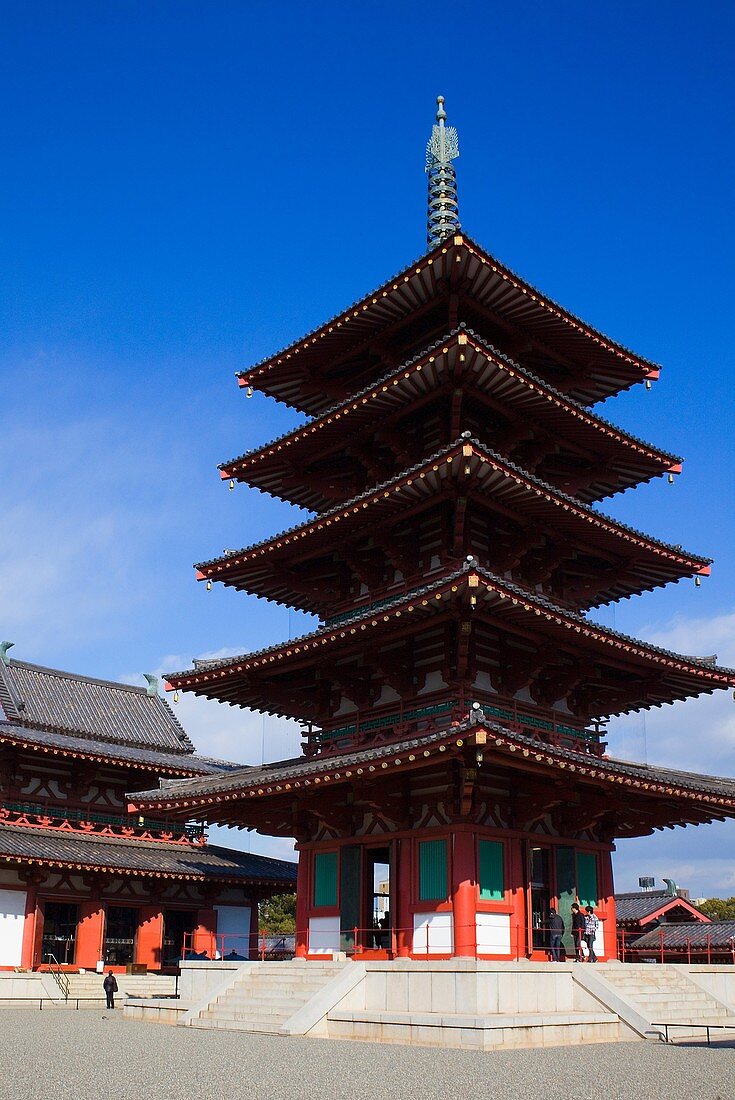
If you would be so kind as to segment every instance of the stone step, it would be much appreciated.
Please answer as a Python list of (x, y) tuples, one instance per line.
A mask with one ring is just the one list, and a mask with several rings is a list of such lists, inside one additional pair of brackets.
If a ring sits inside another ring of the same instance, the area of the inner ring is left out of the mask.
[(227, 1010), (207, 1010), (199, 1015), (199, 1019), (220, 1020), (235, 1020), (249, 1022), (267, 1022), (274, 1027), (276, 1023), (282, 1023), (289, 1019), (293, 1013), (288, 1010), (270, 1011), (259, 1010), (251, 1011), (246, 1008), (240, 1009), (227, 1007)]
[(207, 1011), (215, 1014), (220, 1013), (226, 1013), (230, 1011), (247, 1012), (258, 1014), (287, 1013), (291, 1015), (307, 1001), (300, 1002), (283, 998), (269, 1000), (257, 999), (233, 999), (221, 1000), (212, 1005)]

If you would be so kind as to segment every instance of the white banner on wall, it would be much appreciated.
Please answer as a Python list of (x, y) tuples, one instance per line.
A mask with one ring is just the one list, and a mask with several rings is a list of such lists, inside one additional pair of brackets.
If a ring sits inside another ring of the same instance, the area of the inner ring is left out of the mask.
[(0, 890), (0, 966), (20, 966), (22, 957), (22, 947), (26, 901), (26, 891), (8, 890)]
[(414, 913), (413, 955), (430, 954), (451, 955), (453, 950), (453, 921), (451, 913)]

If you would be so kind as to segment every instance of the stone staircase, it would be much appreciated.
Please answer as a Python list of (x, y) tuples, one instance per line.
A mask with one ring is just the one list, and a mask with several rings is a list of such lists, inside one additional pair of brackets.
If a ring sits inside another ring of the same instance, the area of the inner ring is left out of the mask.
[(282, 1029), (286, 1022), (344, 968), (345, 962), (310, 963), (305, 966), (297, 966), (288, 962), (259, 963), (248, 968), (237, 977), (232, 984), (195, 1017), (184, 1021), (185, 1026), (212, 1029), (277, 1033)]
[(680, 967), (664, 964), (626, 964), (619, 966), (604, 967), (604, 978), (628, 1004), (651, 1024), (651, 1032), (656, 1033), (655, 1023), (678, 1024), (670, 1033), (673, 1039), (702, 1037), (704, 1033), (701, 1028), (687, 1028), (684, 1024), (722, 1024), (735, 1025), (735, 1016), (729, 1014), (727, 1007), (699, 986)]
[[(152, 974), (135, 975), (115, 974), (119, 989), (115, 999), (121, 1006), (127, 997), (161, 997), (174, 995), (176, 986), (175, 976)], [(76, 1004), (76, 999), (79, 998), (79, 1007), (97, 1007), (105, 1004), (106, 999), (102, 984), (105, 976), (92, 972), (83, 973), (71, 973), (67, 975), (69, 982), (69, 995), (68, 1002)]]

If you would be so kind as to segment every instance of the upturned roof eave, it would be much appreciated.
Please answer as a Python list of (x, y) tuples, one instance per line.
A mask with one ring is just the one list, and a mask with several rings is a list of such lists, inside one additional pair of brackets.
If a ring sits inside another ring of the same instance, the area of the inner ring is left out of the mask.
[(537, 304), (542, 315), (561, 321), (568, 326), (571, 332), (596, 345), (599, 349), (617, 359), (621, 359), (640, 372), (640, 379), (633, 377), (625, 384), (621, 384), (617, 389), (623, 389), (648, 376), (657, 376), (661, 369), (660, 365), (637, 354), (594, 328), (534, 287), (494, 257), (463, 232), (440, 244), (414, 261), (398, 273), (339, 313), (295, 341), (250, 367), (236, 373), (242, 384), (257, 384), (284, 363), (309, 346), (320, 342), (337, 328), (346, 327), (366, 313), (384, 297), (395, 291), (426, 265), (451, 249), (465, 248), (518, 290), (533, 303)]
[[(735, 816), (735, 781), (721, 778), (592, 756), (575, 750), (545, 744), (486, 719), (481, 710), (447, 730), (355, 751), (282, 762), (203, 781), (179, 781), (163, 791), (153, 790), (129, 794), (131, 813), (153, 809), (190, 811), (207, 809), (207, 816), (215, 820), (220, 806), (246, 798), (248, 805), (257, 806), (258, 801), (276, 797), (293, 798), (299, 792), (326, 790), (325, 782), (337, 787), (382, 777), (396, 770), (414, 770), (433, 765), (448, 748), (460, 749), (469, 737), (469, 744), (482, 743), (488, 751), (498, 751), (499, 759), (527, 766), (566, 771), (569, 776), (596, 783), (603, 788), (612, 783), (635, 788), (641, 794), (660, 795), (705, 803), (714, 816)], [(372, 763), (375, 770), (366, 776), (364, 768)], [(477, 739), (478, 730), (482, 732), (484, 740)]]
[(258, 669), (274, 661), (286, 660), (303, 664), (320, 647), (336, 643), (343, 648), (347, 633), (379, 626), (384, 630), (398, 614), (424, 600), (429, 607), (429, 599), (474, 574), (478, 583), (482, 581), (503, 600), (509, 599), (509, 606), (516, 606), (561, 628), (572, 630), (601, 645), (623, 650), (632, 658), (640, 658), (647, 664), (666, 664), (674, 671), (701, 678), (703, 691), (735, 686), (735, 670), (717, 666), (707, 659), (696, 660), (649, 644), (593, 622), (581, 615), (559, 607), (543, 597), (495, 575), (473, 563), (465, 563), (462, 568), (444, 575), (431, 584), (409, 592), (378, 610), (368, 610), (332, 626), (324, 626), (314, 632), (256, 652), (207, 662), (198, 667), (166, 675), (167, 689), (182, 688), (197, 691), (200, 687), (233, 674), (241, 675)]
[(687, 551), (678, 546), (666, 543), (600, 512), (532, 474), (485, 446), (478, 439), (462, 437), (452, 444), (436, 452), (392, 478), (306, 521), (258, 543), (230, 552), (226, 555), (198, 563), (193, 567), (202, 574), (198, 579), (223, 580), (242, 566), (244, 558), (281, 548), (280, 544), (300, 541), (310, 532), (320, 530), (349, 515), (357, 506), (364, 510), (389, 492), (397, 493), (405, 480), (412, 480), (427, 468), (461, 452), (464, 446), (471, 445), (481, 459), (506, 469), (509, 476), (528, 485), (530, 491), (549, 497), (563, 508), (573, 510), (590, 522), (608, 528), (611, 534), (627, 539), (633, 538), (654, 552), (666, 555), (672, 560), (687, 565), (689, 570), (681, 575), (698, 572), (712, 564), (713, 559)]
[(259, 447), (254, 448), (218, 465), (222, 477), (238, 476), (238, 467), (254, 464), (289, 447), (319, 430), (320, 426), (349, 414), (351, 407), (403, 374), (425, 364), (438, 349), (456, 342), (459, 336), (464, 336), (483, 354), (502, 367), (518, 376), (520, 381), (544, 392), (547, 398), (559, 403), (576, 416), (583, 416), (594, 426), (606, 432), (612, 432), (621, 444), (635, 450), (647, 452), (648, 456), (661, 463), (662, 471), (682, 465), (683, 459), (629, 433), (555, 387), (551, 383), (530, 371), (490, 344), (470, 328), (462, 324), (396, 367), (386, 372), (345, 399), (334, 404), (302, 425)]

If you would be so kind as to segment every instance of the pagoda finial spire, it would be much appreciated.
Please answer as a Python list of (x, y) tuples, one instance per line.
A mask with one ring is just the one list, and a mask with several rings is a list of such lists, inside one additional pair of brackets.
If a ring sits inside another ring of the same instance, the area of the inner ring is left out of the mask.
[(426, 152), (426, 171), (428, 175), (428, 210), (427, 243), (431, 249), (461, 228), (459, 220), (456, 175), (452, 162), (459, 154), (457, 129), (445, 125), (444, 97), (440, 95), (437, 99), (437, 123), (433, 126)]

